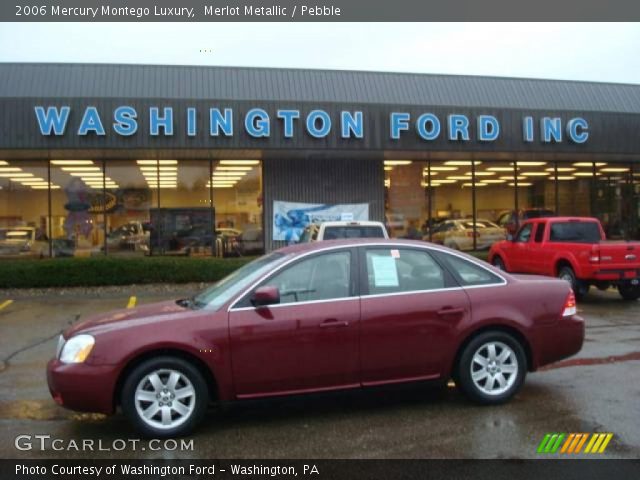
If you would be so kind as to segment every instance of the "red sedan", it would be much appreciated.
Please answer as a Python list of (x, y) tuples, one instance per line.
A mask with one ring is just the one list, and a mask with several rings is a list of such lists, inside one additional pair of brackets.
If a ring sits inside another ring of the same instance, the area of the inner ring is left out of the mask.
[(521, 387), (527, 372), (574, 354), (582, 348), (585, 322), (576, 313), (574, 296), (567, 281), (553, 279), (510, 275), (466, 255), (436, 245), (413, 241), (363, 239), (320, 242), (286, 247), (255, 260), (194, 297), (101, 314), (70, 328), (61, 336), (56, 356), (47, 364), (50, 393), (59, 404), (75, 410), (112, 413), (119, 405), (135, 426), (146, 435), (162, 437), (186, 434), (202, 419), (208, 403), (427, 380), (445, 382), (451, 377), (470, 399), (487, 405), (508, 401)]

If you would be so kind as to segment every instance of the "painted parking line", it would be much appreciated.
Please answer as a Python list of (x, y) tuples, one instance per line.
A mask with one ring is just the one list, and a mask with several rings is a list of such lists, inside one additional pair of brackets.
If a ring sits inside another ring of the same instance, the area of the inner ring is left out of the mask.
[(7, 307), (13, 303), (13, 300), (7, 300), (2, 303), (0, 303), (0, 310), (2, 310)]
[(131, 296), (129, 299), (128, 303), (126, 308), (130, 309), (135, 307), (137, 302), (137, 297), (135, 296)]

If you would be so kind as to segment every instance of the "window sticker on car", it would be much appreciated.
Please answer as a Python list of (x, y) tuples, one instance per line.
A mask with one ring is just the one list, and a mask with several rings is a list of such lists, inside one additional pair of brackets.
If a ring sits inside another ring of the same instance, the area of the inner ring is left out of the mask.
[(383, 256), (376, 256), (378, 255), (372, 257), (372, 265), (374, 277), (374, 285), (377, 287), (399, 287), (399, 282), (395, 260), (393, 257)]
[(391, 257), (396, 258), (400, 258), (400, 254), (399, 250), (395, 249), (391, 249), (393, 250), (390, 250)]

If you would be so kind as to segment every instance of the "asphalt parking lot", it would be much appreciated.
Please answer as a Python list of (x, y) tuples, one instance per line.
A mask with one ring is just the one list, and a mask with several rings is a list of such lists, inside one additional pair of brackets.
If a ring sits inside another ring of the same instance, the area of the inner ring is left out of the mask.
[(45, 435), (66, 440), (100, 440), (103, 448), (110, 446), (115, 439), (139, 439), (121, 415), (109, 417), (71, 412), (58, 407), (49, 396), (45, 378), (45, 364), (54, 353), (58, 332), (87, 314), (192, 294), (197, 285), (181, 286), (139, 287), (92, 290), (0, 291), (0, 458), (422, 458), (535, 458), (538, 445), (547, 432), (610, 432), (614, 435), (602, 458), (638, 458), (640, 454), (640, 323), (638, 302), (624, 303), (614, 291), (592, 291), (578, 309), (587, 321), (587, 336), (584, 348), (577, 357), (528, 376), (525, 387), (511, 403), (497, 407), (479, 407), (467, 402), (455, 388), (437, 389), (420, 387), (387, 389), (251, 402), (209, 412), (204, 426), (193, 435), (193, 448), (188, 450), (96, 450), (92, 452), (41, 450), (20, 451), (14, 446), (17, 435)]

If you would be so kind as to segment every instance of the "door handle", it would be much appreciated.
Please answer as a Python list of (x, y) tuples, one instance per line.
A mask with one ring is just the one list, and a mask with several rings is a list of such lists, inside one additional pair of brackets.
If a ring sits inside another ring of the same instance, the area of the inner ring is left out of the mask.
[(327, 319), (320, 323), (320, 328), (341, 327), (346, 327), (350, 324), (349, 323), (348, 321), (339, 321), (334, 318), (330, 318), (332, 319)]
[(445, 307), (437, 311), (437, 313), (440, 316), (459, 314), (464, 313), (465, 309), (461, 307), (456, 308), (452, 307)]

